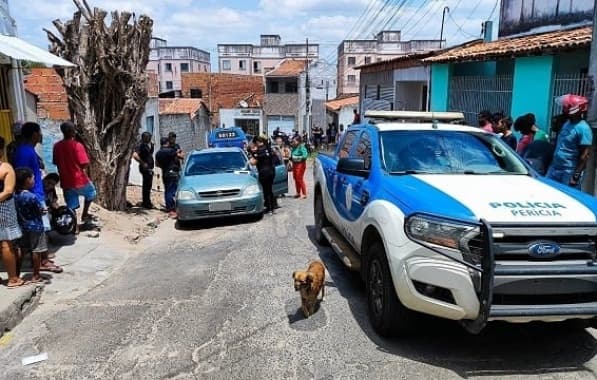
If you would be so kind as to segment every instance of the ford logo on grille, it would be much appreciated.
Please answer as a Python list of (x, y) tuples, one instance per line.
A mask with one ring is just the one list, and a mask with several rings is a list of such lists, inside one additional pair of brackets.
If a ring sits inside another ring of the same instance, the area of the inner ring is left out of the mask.
[(538, 243), (533, 243), (528, 247), (528, 251), (530, 256), (536, 258), (554, 258), (560, 254), (561, 248), (558, 244), (551, 242), (536, 242)]

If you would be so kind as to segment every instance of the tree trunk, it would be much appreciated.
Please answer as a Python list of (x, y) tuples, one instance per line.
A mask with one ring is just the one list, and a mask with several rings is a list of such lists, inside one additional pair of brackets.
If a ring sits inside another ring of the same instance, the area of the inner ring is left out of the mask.
[(71, 20), (65, 23), (55, 19), (53, 23), (59, 33), (59, 37), (46, 29), (52, 52), (74, 63), (77, 67), (58, 70), (66, 89), (71, 116), (83, 143), (87, 149), (90, 157), (90, 175), (98, 190), (99, 202), (108, 210), (124, 210), (126, 206), (126, 192), (130, 162), (139, 131), (139, 123), (148, 97), (146, 68), (149, 58), (149, 49), (153, 23), (149, 17), (140, 16), (138, 20), (129, 12), (112, 12), (110, 24), (106, 25), (107, 12), (98, 8), (91, 9), (85, 0), (73, 0), (78, 9)]

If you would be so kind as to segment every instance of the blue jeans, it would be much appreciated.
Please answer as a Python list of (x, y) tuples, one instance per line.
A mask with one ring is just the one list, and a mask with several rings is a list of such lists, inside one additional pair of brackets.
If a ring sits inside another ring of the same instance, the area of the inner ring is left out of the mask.
[[(550, 167), (547, 173), (546, 177), (550, 179), (563, 184), (569, 186), (570, 181), (576, 170), (575, 168), (558, 168)], [(584, 178), (584, 171), (574, 188), (581, 190), (582, 183)]]
[(164, 176), (163, 179), (164, 185), (165, 205), (168, 212), (175, 210), (175, 198), (177, 190), (178, 177), (170, 176)]

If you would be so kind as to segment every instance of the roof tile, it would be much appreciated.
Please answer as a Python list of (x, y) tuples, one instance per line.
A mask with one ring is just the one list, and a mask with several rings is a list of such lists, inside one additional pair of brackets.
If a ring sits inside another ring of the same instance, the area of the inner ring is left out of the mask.
[(201, 99), (187, 98), (159, 98), (159, 115), (187, 114), (194, 118), (197, 114), (204, 103)]
[(279, 63), (276, 68), (271, 71), (267, 72), (265, 75), (269, 77), (294, 77), (298, 76), (305, 71), (307, 64), (307, 60), (303, 59), (285, 59)]
[(338, 99), (336, 99), (326, 102), (326, 108), (331, 111), (339, 111), (342, 107), (350, 105), (357, 105), (359, 102), (359, 96), (352, 96), (350, 97), (346, 97)]
[(547, 50), (555, 51), (582, 48), (590, 46), (592, 38), (592, 27), (582, 27), (580, 28), (570, 29), (497, 40), (485, 43), (479, 42), (447, 50), (440, 54), (424, 59), (423, 62), (436, 63), (442, 63), (464, 61), (473, 61), (488, 60), (502, 57), (513, 56), (522, 56), (535, 54), (543, 52)]

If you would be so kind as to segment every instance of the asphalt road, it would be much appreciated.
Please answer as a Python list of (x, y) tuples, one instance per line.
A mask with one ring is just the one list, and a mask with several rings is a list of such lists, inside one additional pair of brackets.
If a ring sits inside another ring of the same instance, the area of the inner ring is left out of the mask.
[[(229, 221), (215, 225), (200, 224), (187, 231), (176, 230), (173, 223), (162, 225), (158, 233), (146, 241), (143, 249), (99, 286), (71, 301), (53, 305), (43, 304), (13, 332), (12, 342), (0, 346), (0, 379), (152, 379), (165, 378), (188, 379), (449, 379), (453, 378), (594, 379), (597, 368), (595, 330), (580, 330), (561, 325), (493, 324), (478, 336), (467, 335), (456, 323), (425, 319), (412, 338), (388, 340), (381, 339), (372, 331), (367, 318), (364, 288), (359, 279), (345, 270), (330, 249), (318, 247), (311, 239), (313, 223), (311, 201), (284, 199), (277, 216), (267, 216), (260, 222)], [(328, 269), (326, 298), (313, 318), (305, 320), (299, 311), (299, 298), (292, 285), (291, 272), (303, 268), (312, 258), (322, 258)], [(20, 357), (47, 351), (49, 360), (27, 367), (21, 367)]]

